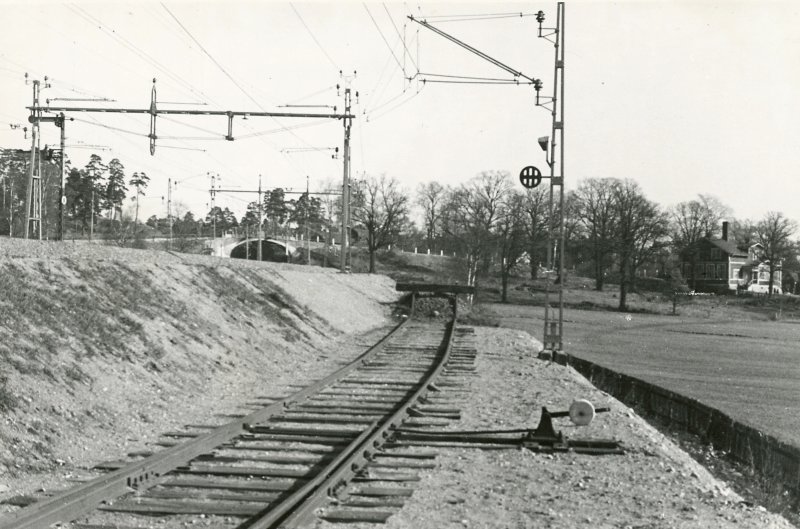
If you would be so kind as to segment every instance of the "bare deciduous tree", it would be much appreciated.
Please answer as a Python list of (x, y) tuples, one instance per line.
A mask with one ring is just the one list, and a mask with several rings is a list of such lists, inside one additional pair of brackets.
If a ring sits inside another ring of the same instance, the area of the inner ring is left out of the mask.
[(526, 194), (510, 191), (502, 205), (497, 226), (497, 233), (501, 262), (501, 302), (507, 302), (507, 297), (509, 277), (529, 246), (526, 227), (526, 209), (525, 204)]
[(467, 271), (467, 285), (476, 286), (478, 262), (490, 252), (494, 228), (498, 221), (501, 207), (510, 187), (508, 172), (488, 171), (481, 173), (450, 193), (443, 215), (443, 230), (453, 241), (461, 254), (465, 255)]
[(734, 220), (731, 226), (731, 237), (736, 243), (739, 249), (746, 250), (751, 246), (756, 243), (756, 223), (749, 219), (734, 219)]
[(594, 178), (583, 181), (571, 195), (570, 201), (574, 208), (574, 212), (584, 232), (594, 267), (595, 289), (599, 291), (603, 289), (606, 270), (611, 266), (611, 260), (615, 249), (614, 240), (617, 227), (617, 219), (614, 201), (614, 193), (619, 181), (611, 178)]
[(774, 274), (780, 265), (782, 259), (789, 257), (793, 246), (791, 238), (798, 227), (796, 222), (786, 217), (780, 212), (769, 211), (765, 216), (756, 226), (756, 239), (762, 245), (764, 258), (769, 261), (769, 272), (768, 295), (772, 296), (774, 280)]
[(715, 235), (720, 231), (722, 219), (731, 216), (731, 209), (714, 196), (705, 194), (699, 194), (698, 199), (679, 203), (671, 209), (670, 214), (672, 221), (672, 236), (673, 246), (676, 250), (680, 250), (694, 243), (702, 237)]
[(615, 248), (619, 260), (620, 280), (619, 311), (627, 311), (627, 294), (633, 280), (637, 266), (659, 249), (667, 236), (666, 220), (656, 204), (647, 199), (636, 182), (632, 180), (624, 180), (616, 183), (613, 188), (613, 201), (616, 217)]
[(375, 273), (375, 254), (378, 249), (395, 242), (402, 231), (408, 223), (408, 194), (401, 189), (398, 181), (394, 178), (389, 178), (382, 174), (379, 178), (369, 176), (364, 179), (358, 191), (359, 196), (353, 211), (353, 218), (364, 226), (367, 232), (366, 242), (369, 255), (369, 273)]
[(532, 189), (527, 189), (522, 196), (522, 204), (527, 242), (527, 250), (530, 261), (530, 279), (536, 279), (541, 255), (546, 249), (548, 235), (547, 231), (548, 213), (548, 189), (545, 185)]
[(422, 208), (428, 249), (434, 250), (434, 243), (439, 232), (439, 227), (441, 222), (442, 210), (447, 193), (447, 188), (435, 181), (421, 184), (417, 187), (416, 204)]

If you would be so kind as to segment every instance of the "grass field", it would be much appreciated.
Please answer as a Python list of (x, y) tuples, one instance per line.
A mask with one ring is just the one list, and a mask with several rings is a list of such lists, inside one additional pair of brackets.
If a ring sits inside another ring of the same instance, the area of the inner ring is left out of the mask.
[[(626, 314), (609, 312), (566, 309), (564, 329), (565, 351), (696, 399), (779, 438), (800, 446), (800, 326), (797, 322), (744, 320), (736, 321), (714, 321), (646, 314)], [(522, 329), (541, 339), (543, 324), (543, 309), (539, 307), (502, 304), (486, 304), (482, 307), (489, 319), (494, 318), (503, 326)]]

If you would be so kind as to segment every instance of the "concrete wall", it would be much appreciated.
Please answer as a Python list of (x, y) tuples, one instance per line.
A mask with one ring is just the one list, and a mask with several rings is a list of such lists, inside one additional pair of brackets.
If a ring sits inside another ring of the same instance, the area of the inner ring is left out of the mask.
[(673, 426), (699, 436), (702, 440), (711, 444), (714, 448), (725, 452), (736, 460), (745, 464), (771, 483), (781, 484), (796, 497), (800, 499), (800, 448), (783, 442), (752, 427), (735, 420), (723, 413), (700, 402), (636, 378), (620, 373), (586, 360), (558, 353), (555, 361), (570, 365), (600, 389), (612, 395), (627, 405), (641, 410), (643, 414), (658, 417)]

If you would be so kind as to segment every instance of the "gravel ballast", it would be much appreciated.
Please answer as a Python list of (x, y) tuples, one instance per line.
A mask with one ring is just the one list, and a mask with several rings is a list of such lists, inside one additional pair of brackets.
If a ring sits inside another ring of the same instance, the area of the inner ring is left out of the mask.
[[(0, 410), (0, 499), (68, 486), (72, 480), (97, 475), (90, 467), (137, 450), (152, 449), (160, 434), (193, 423), (222, 422), (214, 414), (246, 411), (255, 396), (277, 396), (327, 373), (374, 342), (391, 324), (388, 306), (397, 298), (392, 281), (382, 276), (346, 275), (317, 268), (236, 261), (200, 256), (121, 249), (75, 243), (62, 245), (1, 239), (0, 246), (1, 279), (15, 292), (0, 304), (0, 349), (4, 362), (0, 370), (14, 407)], [(623, 443), (625, 455), (538, 454), (522, 449), (486, 451), (475, 448), (437, 448), (436, 469), (424, 470), (406, 506), (387, 521), (386, 528), (726, 528), (730, 527), (792, 529), (786, 520), (744, 500), (626, 406), (593, 387), (572, 369), (535, 359), (541, 344), (522, 331), (476, 327), (476, 376), (470, 377), (461, 420), (447, 427), (455, 430), (535, 428), (542, 405), (553, 411), (565, 410), (575, 398), (585, 398), (612, 411), (598, 415), (590, 426), (577, 428), (566, 419), (556, 419), (556, 427), (571, 437), (615, 438)], [(207, 527), (211, 521), (196, 516), (190, 526)], [(14, 508), (0, 504), (0, 514)], [(108, 335), (94, 333), (99, 328), (107, 329)], [(333, 527), (320, 520), (318, 527)]]
[[(596, 407), (610, 407), (610, 412), (598, 414), (590, 426), (576, 427), (566, 418), (554, 419), (554, 426), (568, 437), (617, 439), (626, 449), (625, 455), (540, 454), (523, 449), (483, 450), (476, 448), (438, 448), (437, 468), (423, 473), (421, 482), (402, 510), (387, 521), (386, 529), (433, 528), (446, 529), (480, 528), (484, 529), (573, 528), (578, 527), (612, 529), (711, 528), (792, 529), (789, 521), (743, 499), (625, 405), (595, 388), (574, 369), (535, 359), (541, 344), (524, 332), (476, 326), (477, 369), (468, 398), (464, 401), (462, 419), (447, 427), (454, 430), (476, 430), (536, 428), (542, 405), (553, 411), (566, 410), (575, 398), (589, 399)], [(352, 529), (366, 529), (373, 526), (356, 524)], [(331, 528), (333, 524), (320, 523), (319, 527)]]

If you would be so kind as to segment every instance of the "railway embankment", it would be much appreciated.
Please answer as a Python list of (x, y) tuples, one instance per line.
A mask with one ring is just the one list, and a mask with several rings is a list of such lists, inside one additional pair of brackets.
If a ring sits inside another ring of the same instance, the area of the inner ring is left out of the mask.
[[(324, 376), (374, 343), (392, 320), (389, 307), (397, 297), (393, 282), (383, 276), (345, 275), (316, 268), (243, 262), (177, 254), (2, 240), (0, 244), (0, 440), (0, 515), (15, 508), (1, 502), (20, 493), (44, 498), (48, 492), (100, 475), (92, 466), (138, 452), (158, 450), (162, 433), (228, 421), (234, 415), (263, 406), (266, 399), (288, 394)], [(790, 529), (790, 522), (741, 497), (625, 405), (590, 384), (573, 369), (536, 359), (539, 343), (521, 331), (475, 328), (475, 373), (464, 376), (465, 387), (457, 391), (444, 384), (438, 389), (460, 401), (460, 418), (448, 427), (457, 430), (499, 430), (536, 427), (542, 407), (561, 412), (576, 398), (585, 398), (611, 411), (599, 415), (590, 426), (578, 428), (562, 417), (554, 426), (570, 438), (615, 439), (626, 449), (622, 456), (539, 452), (512, 446), (496, 451), (477, 447), (438, 448), (435, 468), (423, 469), (404, 508), (388, 519), (386, 529), (416, 527), (507, 527), (598, 528), (644, 527)], [(188, 518), (184, 526), (211, 527), (211, 520), (199, 515)]]
[[(631, 376), (600, 365), (591, 361), (568, 355), (557, 355), (557, 362), (572, 367), (598, 388), (613, 396), (625, 404), (642, 412), (645, 417), (654, 418), (671, 429), (686, 432), (696, 436), (713, 450), (726, 455), (750, 469), (766, 491), (780, 500), (785, 494), (800, 499), (800, 449), (795, 445), (785, 442), (696, 399), (682, 395), (636, 377)], [(792, 500), (784, 499), (784, 503), (789, 504)]]
[(160, 433), (190, 423), (213, 423), (213, 415), (239, 413), (255, 395), (272, 396), (288, 394), (292, 384), (304, 384), (327, 373), (360, 348), (352, 345), (364, 333), (391, 323), (390, 304), (397, 298), (392, 281), (382, 276), (347, 276), (328, 270), (170, 253), (133, 250), (94, 245), (11, 240), (0, 240), (0, 489), (0, 499), (36, 487), (62, 486), (64, 481), (85, 478), (91, 465), (150, 447)]

